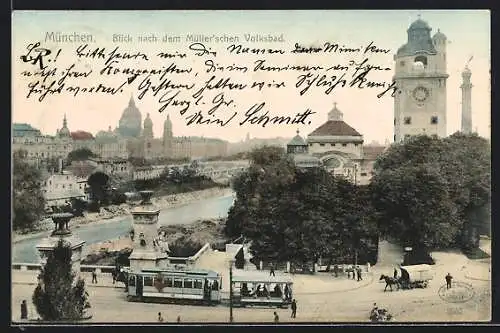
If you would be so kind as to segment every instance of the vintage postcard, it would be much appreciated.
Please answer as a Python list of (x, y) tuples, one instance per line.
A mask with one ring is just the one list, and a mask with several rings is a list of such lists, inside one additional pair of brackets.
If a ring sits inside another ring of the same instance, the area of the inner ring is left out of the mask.
[(460, 322), (489, 322), (491, 318), (491, 267), (490, 12), (485, 10), (441, 10), (197, 11), (14, 11), (12, 15), (12, 171), (12, 324), (76, 323), (81, 325), (139, 323), (176, 324), (200, 323), (245, 324)]

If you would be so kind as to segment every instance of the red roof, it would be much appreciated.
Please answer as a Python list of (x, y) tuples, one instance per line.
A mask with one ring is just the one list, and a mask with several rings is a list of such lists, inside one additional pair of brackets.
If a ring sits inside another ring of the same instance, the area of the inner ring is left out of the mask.
[(309, 134), (309, 136), (360, 136), (362, 135), (353, 128), (341, 120), (329, 120)]
[(92, 134), (88, 132), (84, 131), (74, 131), (76, 132), (71, 132), (71, 136), (73, 139), (74, 140), (93, 140), (94, 138)]
[(370, 160), (374, 160), (381, 154), (382, 154), (387, 147), (383, 146), (364, 146), (363, 149), (363, 153), (364, 159)]

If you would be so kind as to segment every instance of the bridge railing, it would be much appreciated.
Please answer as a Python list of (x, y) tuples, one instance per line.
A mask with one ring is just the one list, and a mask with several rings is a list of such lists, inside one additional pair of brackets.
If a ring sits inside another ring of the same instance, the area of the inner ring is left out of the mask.
[[(191, 265), (195, 263), (204, 252), (211, 248), (210, 244), (206, 243), (197, 253), (192, 256), (188, 257), (168, 257), (169, 263), (173, 265)], [(80, 265), (80, 272), (93, 272), (94, 270), (98, 273), (112, 273), (116, 266), (102, 265)], [(12, 263), (11, 268), (13, 270), (27, 271), (40, 270), (42, 264), (32, 263)]]
[[(115, 267), (116, 266), (96, 265), (80, 265), (80, 271), (83, 272), (91, 272), (95, 270), (98, 273), (112, 273)], [(41, 264), (31, 263), (12, 263), (12, 265), (11, 269), (14, 270), (29, 271), (34, 270), (38, 270), (41, 268)]]

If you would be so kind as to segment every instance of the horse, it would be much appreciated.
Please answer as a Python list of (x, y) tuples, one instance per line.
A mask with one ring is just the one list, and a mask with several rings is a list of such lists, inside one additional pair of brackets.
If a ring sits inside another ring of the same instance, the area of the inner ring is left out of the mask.
[(393, 291), (392, 286), (392, 285), (396, 285), (398, 291), (400, 288), (400, 283), (398, 279), (382, 274), (379, 280), (385, 280), (386, 284), (384, 291), (385, 292), (388, 286), (389, 288), (390, 286), (391, 291)]

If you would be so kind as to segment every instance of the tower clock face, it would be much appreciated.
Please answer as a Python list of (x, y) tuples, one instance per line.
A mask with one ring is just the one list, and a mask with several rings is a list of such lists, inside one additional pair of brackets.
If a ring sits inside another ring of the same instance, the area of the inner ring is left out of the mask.
[(427, 88), (420, 86), (413, 90), (413, 97), (417, 102), (422, 103), (426, 101), (429, 96), (429, 91)]

